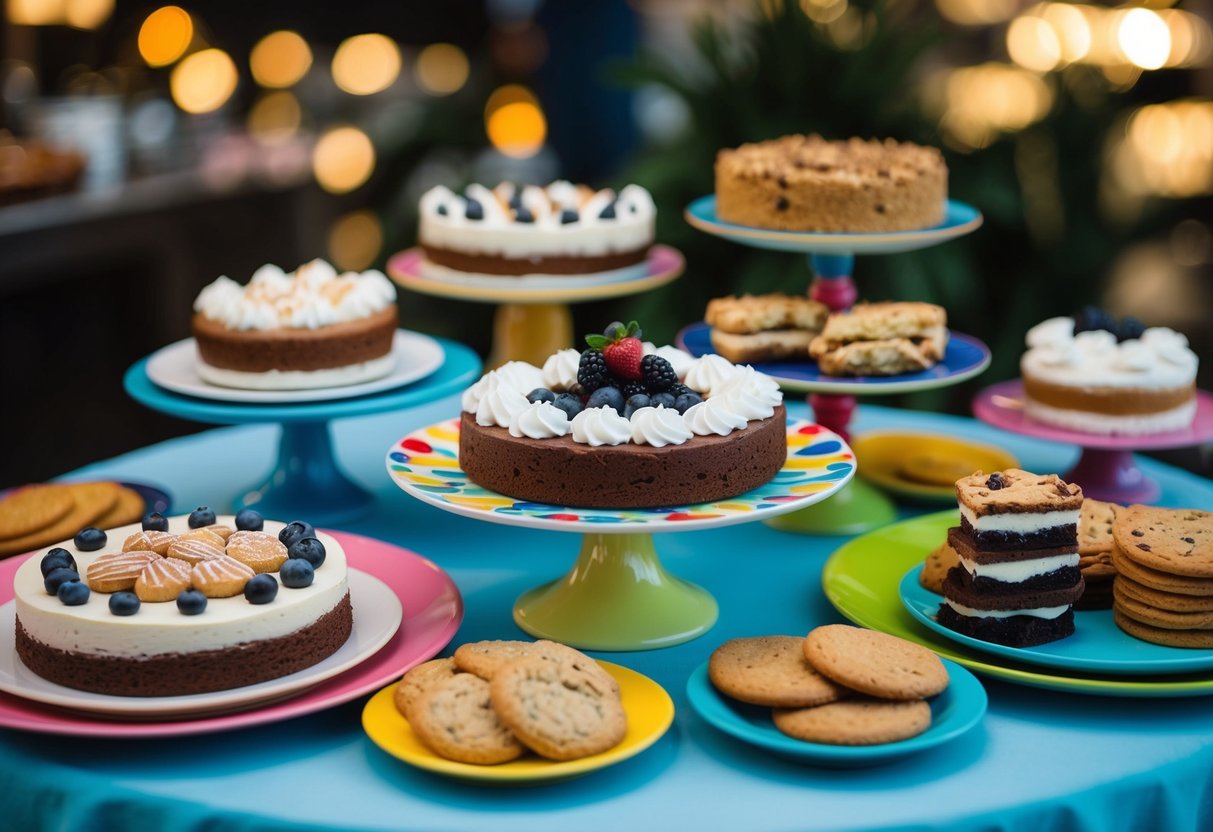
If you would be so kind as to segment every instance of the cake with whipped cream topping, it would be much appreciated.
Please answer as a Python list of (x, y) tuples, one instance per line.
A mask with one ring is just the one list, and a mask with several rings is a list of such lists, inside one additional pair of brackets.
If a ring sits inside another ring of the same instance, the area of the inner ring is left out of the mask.
[(606, 281), (644, 276), (647, 253), (654, 240), (656, 210), (650, 194), (643, 187), (628, 185), (617, 193), (610, 189), (597, 190), (559, 180), (545, 187), (504, 182), (492, 189), (474, 183), (460, 195), (441, 185), (426, 192), (420, 200), (419, 242), (424, 253), (421, 273), (428, 278), (454, 280), (535, 277), (593, 277)]
[(1087, 308), (1076, 316), (1047, 319), (1027, 332), (1027, 350), (1020, 362), (1024, 388), (1024, 413), (1034, 421), (1076, 431), (1104, 435), (1143, 435), (1181, 430), (1193, 424), (1197, 407), (1195, 380), (1199, 361), (1183, 335), (1167, 327), (1145, 327), (1129, 317), (1119, 322), (1099, 310)]
[(619, 509), (697, 504), (734, 497), (768, 482), (783, 467), (787, 455), (785, 410), (777, 383), (749, 366), (737, 366), (715, 354), (696, 358), (674, 347), (642, 343), (636, 324), (613, 323), (603, 336), (591, 336), (589, 350), (566, 349), (549, 356), (542, 368), (522, 362), (510, 362), (480, 378), (462, 397), (459, 465), (471, 480), (490, 490), (522, 500), (557, 505)]
[(398, 322), (395, 286), (379, 271), (337, 273), (330, 264), (316, 259), (288, 274), (274, 265), (262, 266), (245, 286), (224, 276), (205, 287), (195, 300), (192, 327), (198, 351), (198, 373), (205, 382), (219, 386), (263, 390), (314, 389), (358, 384), (386, 376), (394, 370), (393, 342)]
[(1066, 637), (1074, 631), (1073, 604), (1081, 596), (1084, 585), (1079, 566), (1077, 526), (1083, 500), (1082, 489), (1053, 475), (1038, 475), (1015, 468), (987, 475), (980, 471), (955, 483), (962, 524), (949, 530), (947, 543), (958, 553), (959, 563), (948, 572), (943, 584), (944, 601), (936, 619), (948, 628), (977, 639), (1017, 647), (1040, 644)]

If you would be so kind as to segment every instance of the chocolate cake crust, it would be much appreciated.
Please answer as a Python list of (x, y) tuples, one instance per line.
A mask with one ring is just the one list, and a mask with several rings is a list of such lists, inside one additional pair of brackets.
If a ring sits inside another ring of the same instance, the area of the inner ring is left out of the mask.
[(1026, 533), (1006, 531), (990, 531), (976, 532), (965, 517), (961, 517), (962, 534), (968, 536), (975, 548), (999, 553), (1029, 550), (1046, 550), (1063, 548), (1070, 552), (1077, 552), (1077, 524), (1073, 523), (1043, 528), (1033, 532)]
[(1076, 554), (1077, 550), (1076, 546), (1063, 545), (1050, 547), (1015, 549), (993, 549), (983, 548), (976, 544), (972, 536), (962, 525), (948, 529), (947, 543), (962, 557), (979, 565), (987, 565), (996, 563), (1013, 562)]
[(1012, 647), (1028, 647), (1055, 641), (1074, 633), (1074, 615), (1071, 609), (1054, 619), (1044, 619), (1031, 616), (1013, 616), (1002, 619), (969, 617), (961, 615), (944, 603), (937, 614), (937, 621), (942, 625), (957, 632), (980, 640)]
[(970, 608), (980, 610), (1011, 610), (1044, 608), (1071, 605), (1083, 593), (1084, 583), (1077, 568), (1070, 571), (1075, 580), (1071, 580), (1069, 584), (1051, 588), (1030, 588), (1027, 583), (1013, 584), (991, 581), (994, 587), (978, 587), (964, 568), (958, 566), (950, 569), (943, 583), (944, 597)]
[(624, 268), (644, 262), (648, 251), (648, 246), (629, 250), (598, 255), (573, 256), (569, 255), (548, 256), (535, 255), (519, 258), (511, 258), (496, 254), (476, 254), (428, 245), (422, 245), (426, 257), (431, 263), (462, 272), (510, 277), (531, 274), (573, 275), (590, 274)]

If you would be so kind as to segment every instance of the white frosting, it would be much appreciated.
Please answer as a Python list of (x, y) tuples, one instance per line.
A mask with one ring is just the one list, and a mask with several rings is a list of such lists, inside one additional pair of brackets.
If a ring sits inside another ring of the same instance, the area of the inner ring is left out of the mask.
[(691, 364), (687, 371), (684, 382), (690, 388), (705, 395), (713, 395), (715, 386), (741, 372), (741, 368), (733, 364), (718, 354), (712, 353), (700, 357)]
[(735, 409), (726, 397), (714, 397), (689, 407), (682, 416), (687, 427), (694, 435), (705, 436), (714, 434), (724, 436), (735, 430), (744, 429), (748, 422), (747, 418)]
[[(521, 361), (510, 361), (483, 376), (461, 395), (461, 409), (474, 414), (479, 411), (482, 399), (492, 388), (503, 387), (518, 393), (524, 397), (536, 388), (545, 386), (543, 370), (527, 362)], [(501, 426), (509, 426), (507, 422)]]
[(543, 386), (555, 391), (567, 391), (577, 384), (577, 376), (580, 360), (580, 351), (570, 348), (559, 351), (548, 357), (542, 369), (542, 378)]
[(613, 446), (629, 442), (632, 436), (632, 425), (630, 421), (619, 414), (611, 407), (585, 408), (573, 418), (571, 425), (572, 438), (575, 442), (595, 447), (604, 445)]
[(680, 381), (685, 378), (689, 369), (695, 362), (695, 357), (687, 352), (671, 345), (665, 345), (658, 347), (652, 342), (645, 341), (643, 345), (643, 351), (645, 355), (653, 354), (665, 359), (671, 366)]
[(715, 385), (711, 400), (725, 399), (730, 402), (730, 407), (745, 416), (747, 420), (765, 419), (773, 415), (775, 408), (782, 403), (783, 398), (777, 382), (770, 377), (757, 371), (751, 365), (746, 365), (738, 372)]
[(494, 374), (478, 403), (475, 416), (477, 424), (484, 426), (497, 426), (508, 428), (516, 415), (532, 405), (525, 396), (501, 377)]
[[(514, 192), (513, 186), (505, 182), (493, 191), (476, 184), (466, 189), (467, 196), (479, 202), (484, 210), (483, 220), (467, 219), (467, 199), (442, 186), (435, 187), (423, 195), (420, 202), (421, 217), (418, 236), (423, 245), (475, 254), (497, 255), (518, 258), (533, 256), (593, 256), (646, 248), (653, 242), (656, 208), (649, 193), (637, 185), (628, 185), (616, 195), (610, 189), (594, 193), (560, 180), (544, 188), (528, 185), (521, 190), (520, 202), (533, 216), (533, 222), (516, 222), (509, 201)], [(563, 208), (578, 210), (578, 218), (569, 224), (560, 221)], [(616, 216), (604, 218), (600, 215), (614, 201)]]
[(1057, 408), (1029, 399), (1024, 400), (1024, 414), (1035, 421), (1089, 434), (1132, 436), (1162, 433), (1182, 430), (1190, 426), (1195, 418), (1197, 407), (1196, 399), (1186, 402), (1173, 409), (1146, 414), (1128, 415), (1111, 415), (1079, 410)]
[(1190, 386), (1194, 383), (1198, 364), (1197, 356), (1188, 348), (1185, 336), (1170, 329), (1158, 327), (1147, 329), (1140, 338), (1118, 343), (1112, 333), (1100, 329), (1073, 334), (1073, 318), (1051, 318), (1028, 330), (1026, 341), (1029, 348), (1021, 360), (1021, 374), (1045, 383), (1082, 388), (1127, 388), (1156, 390)]
[(660, 405), (656, 407), (644, 407), (633, 412), (631, 419), (632, 441), (638, 444), (646, 444), (655, 447), (662, 447), (668, 445), (679, 445), (689, 440), (693, 435), (684, 421), (683, 415), (674, 410)]
[(195, 311), (233, 330), (269, 330), (281, 328), (317, 329), (325, 326), (364, 319), (391, 306), (396, 300), (395, 286), (379, 271), (339, 274), (323, 260), (315, 260), (299, 267), (293, 275), (288, 275), (276, 266), (266, 265), (257, 270), (246, 287), (222, 275), (200, 292), (194, 304)]
[(508, 426), (511, 436), (541, 439), (565, 436), (570, 430), (569, 420), (565, 411), (548, 402), (540, 401), (531, 403), (524, 409), (516, 413), (511, 418)]
[(258, 390), (305, 390), (346, 386), (368, 382), (388, 375), (394, 371), (396, 366), (396, 355), (390, 354), (365, 362), (340, 367), (310, 371), (288, 371), (272, 370), (264, 372), (247, 372), (214, 367), (198, 359), (196, 368), (200, 378), (210, 384), (223, 387)]
[[(175, 602), (143, 603), (135, 615), (122, 617), (108, 612), (108, 593), (93, 592), (85, 605), (67, 606), (45, 592), (38, 554), (26, 561), (16, 572), (13, 583), (17, 618), (33, 640), (62, 650), (117, 657), (134, 657), (222, 649), (250, 642), (286, 636), (314, 623), (317, 619), (338, 605), (348, 590), (346, 558), (340, 544), (329, 535), (317, 533), (327, 552), (324, 564), (316, 570), (314, 584), (303, 589), (280, 588), (274, 600), (266, 605), (251, 605), (242, 594), (231, 598), (211, 598), (202, 614), (190, 617), (179, 613)], [(107, 531), (108, 545), (99, 551), (81, 552), (69, 541), (57, 545), (71, 552), (83, 576), (89, 564), (103, 554), (119, 551), (125, 538), (140, 529), (139, 523)], [(170, 518), (170, 530), (178, 534), (188, 530), (187, 516)], [(285, 524), (266, 521), (264, 531), (276, 535)], [(217, 522), (234, 527), (234, 517), (219, 517)]]
[(1007, 513), (988, 514), (978, 518), (968, 506), (960, 504), (959, 508), (962, 515), (976, 532), (1011, 532), (1028, 534), (1059, 526), (1074, 525), (1078, 522), (1079, 509), (1042, 512)]
[(1016, 561), (1010, 561), (987, 564), (980, 564), (960, 556), (960, 562), (967, 572), (974, 577), (983, 577), (1006, 583), (1018, 583), (1040, 575), (1044, 575), (1068, 567), (1077, 567), (1079, 563), (1079, 553)]
[(945, 603), (960, 615), (973, 618), (989, 618), (1002, 619), (1017, 616), (1029, 616), (1044, 619), (1054, 619), (1064, 614), (1072, 606), (1066, 605), (1052, 607), (1006, 610), (980, 610), (966, 606), (945, 597)]

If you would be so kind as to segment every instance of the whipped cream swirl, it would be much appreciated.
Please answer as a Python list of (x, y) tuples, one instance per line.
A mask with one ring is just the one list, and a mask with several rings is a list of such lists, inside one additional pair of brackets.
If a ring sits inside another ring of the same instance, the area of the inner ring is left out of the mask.
[(571, 348), (558, 351), (547, 358), (542, 369), (542, 381), (544, 386), (555, 391), (567, 391), (577, 384), (577, 373), (579, 368), (581, 352)]
[(707, 354), (695, 360), (688, 369), (683, 382), (692, 389), (706, 395), (714, 395), (715, 387), (727, 379), (740, 372), (740, 368), (718, 354)]
[(728, 400), (731, 408), (745, 416), (747, 420), (766, 419), (773, 415), (776, 407), (783, 402), (782, 393), (774, 379), (757, 371), (750, 365), (745, 365), (740, 371), (717, 385), (710, 400)]
[(595, 447), (606, 445), (613, 446), (626, 443), (632, 438), (632, 422), (620, 415), (613, 407), (601, 407), (597, 408), (587, 408), (578, 413), (572, 420), (571, 431), (574, 442)]
[(692, 433), (699, 436), (716, 435), (724, 436), (736, 430), (745, 428), (748, 420), (732, 406), (732, 402), (725, 397), (714, 397), (690, 407), (683, 415), (684, 422)]
[(461, 397), (461, 409), (466, 412), (477, 412), (482, 399), (490, 389), (491, 385), (502, 385), (520, 394), (524, 397), (536, 388), (544, 386), (543, 372), (532, 364), (522, 361), (511, 361), (486, 374), (464, 392)]
[(493, 377), (478, 404), (475, 417), (478, 425), (485, 426), (498, 426), (508, 428), (516, 415), (529, 407), (531, 403), (526, 399), (525, 395), (503, 382), (497, 377)]
[(662, 447), (668, 445), (679, 445), (692, 438), (692, 433), (677, 410), (659, 405), (655, 407), (645, 407), (635, 410), (631, 417), (631, 428), (633, 443)]
[(535, 439), (544, 439), (564, 436), (570, 429), (569, 419), (565, 411), (547, 402), (539, 401), (531, 403), (524, 409), (519, 411), (512, 416), (508, 428), (510, 434), (515, 437), (525, 437)]
[(1117, 342), (1116, 336), (1106, 330), (1094, 330), (1075, 333), (1073, 318), (1053, 318), (1042, 322), (1028, 331), (1026, 338), (1029, 348), (1021, 358), (1021, 371), (1041, 381), (1060, 385), (1092, 387), (1126, 387), (1156, 389), (1185, 386), (1194, 383), (1198, 359), (1188, 346), (1186, 337), (1168, 328), (1154, 327), (1145, 330), (1139, 338)]

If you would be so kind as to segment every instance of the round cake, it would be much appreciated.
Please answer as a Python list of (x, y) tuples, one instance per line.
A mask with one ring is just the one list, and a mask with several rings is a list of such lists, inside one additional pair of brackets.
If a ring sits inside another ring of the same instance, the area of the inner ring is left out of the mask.
[(794, 135), (719, 151), (715, 166), (716, 215), (723, 222), (788, 231), (845, 232), (881, 232), (923, 229), (940, 224), (945, 218), (947, 195), (947, 167), (938, 149), (890, 140), (864, 140), (828, 141), (817, 135)]
[[(169, 519), (170, 532), (142, 531), (140, 523), (108, 531), (106, 545), (87, 552), (71, 540), (43, 555), (30, 557), (15, 573), (16, 651), (23, 664), (39, 676), (61, 685), (98, 693), (127, 696), (171, 696), (225, 690), (274, 679), (314, 665), (339, 649), (349, 636), (353, 624), (346, 557), (338, 541), (320, 532), (302, 551), (279, 540), (284, 524), (265, 521), (264, 533), (232, 531), (233, 517), (218, 517), (221, 524), (207, 528), (219, 534), (220, 542), (189, 528), (185, 516)], [(65, 553), (76, 564), (71, 576), (55, 572)], [(310, 558), (306, 566), (297, 562), (302, 555)]]
[(315, 389), (361, 383), (389, 375), (394, 369), (393, 341), (397, 326), (396, 287), (379, 271), (338, 274), (329, 263), (316, 259), (289, 275), (271, 264), (257, 270), (246, 287), (224, 276), (205, 287), (195, 301), (192, 328), (198, 351), (198, 373), (204, 381), (218, 386), (263, 390)]
[(478, 485), (518, 499), (555, 505), (603, 508), (632, 508), (698, 504), (731, 498), (768, 482), (786, 464), (786, 412), (776, 382), (751, 368), (734, 365), (716, 354), (695, 358), (676, 348), (641, 344), (635, 326), (615, 323), (604, 336), (591, 336), (588, 351), (563, 350), (550, 357), (542, 368), (515, 361), (485, 375), (463, 395), (459, 451), (460, 468)]
[(558, 180), (545, 187), (502, 183), (492, 190), (473, 183), (462, 196), (440, 185), (421, 196), (418, 240), (424, 252), (423, 274), (428, 277), (457, 281), (527, 277), (596, 277), (604, 281), (644, 276), (647, 253), (654, 240), (655, 206), (647, 190), (635, 185), (626, 186), (617, 194), (609, 189), (595, 191), (585, 186)]
[(1133, 318), (1118, 322), (1099, 310), (1086, 310), (1077, 317), (1050, 318), (1027, 331), (1028, 350), (1021, 358), (1025, 414), (1033, 420), (1071, 430), (1102, 435), (1143, 435), (1186, 429), (1194, 420), (1197, 408), (1195, 381), (1199, 361), (1182, 334), (1163, 327), (1145, 328)]

